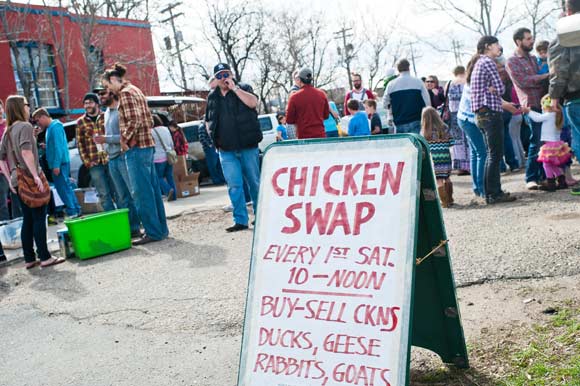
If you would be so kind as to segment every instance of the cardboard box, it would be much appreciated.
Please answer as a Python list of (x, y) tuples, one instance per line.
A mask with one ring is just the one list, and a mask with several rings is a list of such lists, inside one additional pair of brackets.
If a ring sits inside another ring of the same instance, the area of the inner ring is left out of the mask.
[(184, 177), (188, 175), (186, 159), (186, 156), (179, 156), (178, 155), (176, 164), (173, 165), (173, 173), (175, 182), (177, 183), (183, 180)]
[(176, 183), (177, 185), (177, 197), (180, 198), (188, 197), (198, 195), (200, 194), (199, 183), (198, 181), (199, 177), (199, 173), (192, 173), (192, 174), (184, 176), (181, 181)]
[(86, 214), (99, 213), (103, 211), (103, 209), (101, 205), (95, 188), (86, 188), (82, 189), (75, 189), (74, 193), (80, 206), (81, 206), (82, 214)]

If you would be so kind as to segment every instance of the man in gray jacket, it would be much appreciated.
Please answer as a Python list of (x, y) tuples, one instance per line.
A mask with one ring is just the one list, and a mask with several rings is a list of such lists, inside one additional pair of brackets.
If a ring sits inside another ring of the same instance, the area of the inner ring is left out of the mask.
[[(572, 148), (577, 158), (580, 159), (580, 46), (567, 47), (562, 45), (558, 38), (549, 46), (549, 56), (550, 78), (549, 94), (552, 100), (552, 105), (557, 108), (560, 104), (564, 106), (564, 111), (571, 126), (572, 132)], [(566, 0), (566, 17), (576, 14), (580, 14), (580, 0)], [(580, 195), (580, 188), (572, 189), (572, 194)], [(576, 33), (580, 34), (580, 28)]]
[(112, 179), (117, 198), (116, 202), (119, 209), (124, 208), (129, 208), (129, 217), (131, 232), (131, 237), (136, 238), (141, 237), (140, 225), (140, 221), (135, 204), (131, 195), (129, 187), (129, 180), (125, 158), (125, 154), (121, 151), (120, 138), (119, 118), (118, 111), (119, 101), (117, 96), (107, 89), (97, 89), (101, 105), (108, 107), (104, 115), (105, 135), (98, 135), (94, 137), (94, 141), (99, 144), (104, 144), (105, 149), (108, 154), (109, 158), (108, 166), (111, 179)]

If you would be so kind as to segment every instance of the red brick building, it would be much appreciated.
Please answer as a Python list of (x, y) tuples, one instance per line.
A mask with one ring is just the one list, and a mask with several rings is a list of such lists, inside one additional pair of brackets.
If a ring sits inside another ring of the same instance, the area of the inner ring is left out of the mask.
[[(84, 16), (75, 14), (63, 8), (37, 6), (22, 4), (0, 2), (0, 99), (4, 100), (11, 94), (25, 94), (23, 87), (28, 87), (32, 107), (46, 107), (52, 115), (59, 116), (83, 113), (82, 100), (85, 93), (91, 90), (106, 67), (117, 61), (125, 64), (128, 69), (126, 77), (147, 95), (159, 95), (160, 91), (150, 24), (145, 21)], [(66, 103), (67, 99), (65, 73), (68, 80), (68, 109)], [(19, 74), (26, 77), (22, 83)]]

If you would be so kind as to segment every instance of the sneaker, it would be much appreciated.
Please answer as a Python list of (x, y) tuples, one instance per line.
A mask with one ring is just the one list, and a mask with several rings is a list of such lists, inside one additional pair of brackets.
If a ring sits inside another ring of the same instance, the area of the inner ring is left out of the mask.
[(227, 213), (228, 212), (233, 212), (233, 205), (230, 204), (225, 206), (222, 209), (223, 211)]
[(497, 197), (494, 198), (490, 197), (486, 198), (486, 202), (488, 205), (502, 203), (506, 203), (515, 201), (517, 198), (508, 194), (502, 194)]
[(7, 261), (7, 257), (3, 254), (4, 255), (0, 255), (0, 264), (1, 262), (5, 262)]
[(529, 181), (531, 182), (526, 183), (526, 189), (531, 190), (538, 190), (539, 188), (539, 187), (538, 183), (534, 181)]
[(58, 221), (57, 220), (53, 215), (49, 215), (47, 221), (47, 222), (49, 226), (58, 225)]
[(230, 232), (235, 232), (248, 229), (248, 226), (243, 224), (235, 223), (234, 225), (228, 228), (226, 228), (226, 232), (232, 233)]
[(147, 235), (144, 235), (139, 239), (132, 242), (133, 245), (138, 246), (147, 244), (153, 242), (158, 241), (151, 238)]
[(580, 195), (580, 187), (575, 188), (571, 189), (570, 194), (573, 195)]

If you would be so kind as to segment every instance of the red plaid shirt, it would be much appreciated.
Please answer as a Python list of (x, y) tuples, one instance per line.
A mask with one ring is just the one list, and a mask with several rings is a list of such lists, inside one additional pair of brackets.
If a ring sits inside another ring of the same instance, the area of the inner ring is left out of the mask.
[(516, 53), (507, 60), (506, 69), (515, 87), (518, 98), (522, 106), (540, 108), (541, 105), (540, 101), (544, 93), (544, 88), (541, 81), (546, 77), (538, 74), (538, 67), (535, 55), (520, 56)]
[(179, 156), (184, 156), (188, 154), (188, 144), (181, 130), (178, 130), (171, 133), (174, 144), (174, 149)]
[(147, 104), (146, 98), (140, 89), (128, 82), (124, 82), (119, 94), (119, 122), (121, 137), (131, 147), (135, 146), (141, 148), (155, 147), (155, 143), (151, 131), (153, 124), (152, 116)]
[(93, 137), (98, 134), (104, 135), (104, 114), (100, 113), (96, 121), (89, 118), (86, 114), (77, 120), (76, 131), (76, 137), (79, 154), (84, 165), (88, 168), (101, 164), (104, 165), (108, 163), (108, 154), (103, 150), (99, 151)]

